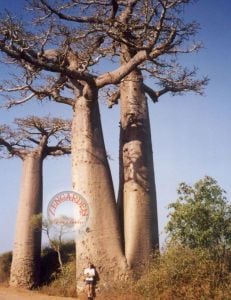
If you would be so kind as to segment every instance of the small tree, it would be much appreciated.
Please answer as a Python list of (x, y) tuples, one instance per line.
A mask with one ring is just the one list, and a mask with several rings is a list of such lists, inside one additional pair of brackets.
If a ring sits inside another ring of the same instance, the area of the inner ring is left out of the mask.
[(47, 219), (42, 218), (42, 213), (35, 215), (32, 217), (31, 224), (33, 228), (37, 231), (41, 232), (41, 230), (45, 233), (48, 239), (50, 246), (57, 254), (60, 271), (63, 272), (63, 265), (62, 250), (64, 243), (64, 239), (65, 239), (64, 235), (69, 233), (72, 229), (73, 225), (69, 222), (70, 218), (64, 215), (60, 216), (57, 220), (56, 218), (56, 224)]
[(197, 182), (192, 186), (182, 183), (179, 185), (178, 194), (179, 196), (176, 202), (170, 204), (169, 207), (171, 211), (169, 215), (169, 221), (166, 227), (170, 240), (178, 241), (182, 244), (194, 248), (198, 247), (210, 249), (214, 253), (222, 249), (222, 253), (231, 246), (231, 206), (225, 195), (226, 192), (219, 186), (216, 180), (208, 176), (206, 176)]

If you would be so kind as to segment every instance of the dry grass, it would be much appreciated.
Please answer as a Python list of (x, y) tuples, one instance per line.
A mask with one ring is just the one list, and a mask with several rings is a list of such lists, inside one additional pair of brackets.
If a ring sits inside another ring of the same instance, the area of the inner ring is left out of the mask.
[(39, 290), (41, 292), (48, 295), (57, 296), (72, 297), (76, 297), (76, 293), (75, 274), (75, 263), (73, 260), (72, 262), (66, 263), (64, 267), (62, 272), (55, 274), (53, 279), (49, 284), (45, 284), (40, 287)]
[[(216, 260), (212, 259), (209, 251), (198, 249), (193, 250), (185, 247), (175, 246), (170, 246), (162, 255), (155, 255), (149, 265), (145, 268), (143, 273), (138, 280), (117, 283), (108, 291), (96, 290), (98, 300), (110, 299), (113, 300), (140, 300), (144, 299), (167, 300), (213, 300), (226, 300), (231, 299), (231, 276), (229, 260)], [(49, 249), (45, 249), (43, 253), (42, 264), (43, 283), (38, 290), (41, 293), (54, 296), (76, 297), (75, 286), (75, 258), (73, 245), (67, 245), (65, 249), (64, 262), (64, 268), (61, 273), (58, 267), (57, 258), (56, 254)], [(0, 283), (7, 283), (9, 276), (11, 257), (11, 253), (7, 253), (0, 256)], [(79, 294), (77, 299), (86, 299), (86, 294)]]
[(214, 299), (231, 299), (231, 293), (230, 289), (231, 283), (231, 275), (228, 264), (223, 260), (216, 261), (211, 258), (209, 251), (198, 249), (190, 249), (185, 247), (175, 246), (177, 247), (172, 246), (166, 250), (166, 252), (159, 256), (155, 256), (146, 270), (146, 272), (135, 285), (135, 289), (139, 294), (143, 295), (145, 299), (177, 300), (184, 299), (190, 300), (207, 299), (209, 300)]

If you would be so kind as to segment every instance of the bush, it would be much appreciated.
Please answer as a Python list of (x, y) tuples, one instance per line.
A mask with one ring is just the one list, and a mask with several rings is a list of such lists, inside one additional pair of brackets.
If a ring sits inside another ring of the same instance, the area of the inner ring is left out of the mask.
[(203, 249), (192, 249), (181, 246), (169, 246), (163, 254), (154, 256), (146, 272), (135, 285), (136, 291), (145, 297), (145, 299), (172, 299), (170, 300), (178, 299), (231, 299), (231, 293), (230, 289), (231, 279), (228, 267), (224, 262), (218, 261), (214, 261), (207, 250)]
[(75, 297), (76, 295), (76, 282), (75, 265), (75, 260), (72, 260), (64, 265), (63, 268), (62, 272), (57, 272), (52, 274), (52, 279), (48, 284), (41, 286), (40, 291), (48, 295), (58, 296), (71, 297)]
[(76, 266), (75, 259), (75, 246), (74, 242), (67, 242), (64, 244), (62, 244), (61, 253), (63, 265), (63, 269), (61, 270), (59, 265), (57, 253), (52, 249), (48, 247), (44, 249), (42, 253), (41, 266), (41, 276), (42, 280), (41, 284), (40, 291), (49, 295), (60, 296), (64, 296), (69, 297), (76, 296), (76, 279), (75, 264)]
[(12, 259), (12, 252), (7, 252), (0, 255), (0, 283), (7, 283), (9, 280), (10, 275), (10, 271)]

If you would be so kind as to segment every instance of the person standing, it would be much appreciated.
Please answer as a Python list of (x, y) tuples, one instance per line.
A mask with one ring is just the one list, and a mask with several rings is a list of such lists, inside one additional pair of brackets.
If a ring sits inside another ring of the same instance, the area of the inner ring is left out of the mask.
[(88, 267), (84, 269), (84, 275), (85, 279), (86, 287), (88, 298), (88, 300), (92, 300), (93, 299), (94, 285), (96, 272), (94, 267), (92, 263), (89, 262)]

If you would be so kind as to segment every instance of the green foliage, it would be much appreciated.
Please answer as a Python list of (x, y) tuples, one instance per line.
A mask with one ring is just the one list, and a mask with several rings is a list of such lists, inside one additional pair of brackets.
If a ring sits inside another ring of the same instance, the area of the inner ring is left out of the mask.
[(167, 249), (163, 254), (154, 256), (152, 261), (144, 274), (141, 278), (135, 285), (136, 291), (143, 295), (145, 299), (164, 299), (168, 300), (191, 299), (231, 299), (231, 290), (230, 292), (231, 277), (228, 269), (228, 265), (223, 262), (219, 262), (212, 259), (209, 250), (196, 248), (193, 249), (179, 245), (175, 246), (169, 245)]
[(178, 190), (178, 194), (179, 196), (176, 202), (170, 204), (169, 207), (171, 211), (169, 215), (169, 221), (166, 227), (170, 240), (179, 241), (182, 245), (186, 245), (192, 248), (198, 247), (207, 248), (220, 251), (231, 247), (231, 206), (226, 199), (225, 192), (217, 183), (213, 178), (207, 176), (197, 182), (196, 182), (194, 186), (190, 186), (185, 183), (181, 183)]
[(10, 270), (12, 258), (12, 252), (7, 252), (0, 255), (0, 283), (6, 283), (9, 279), (10, 274)]

